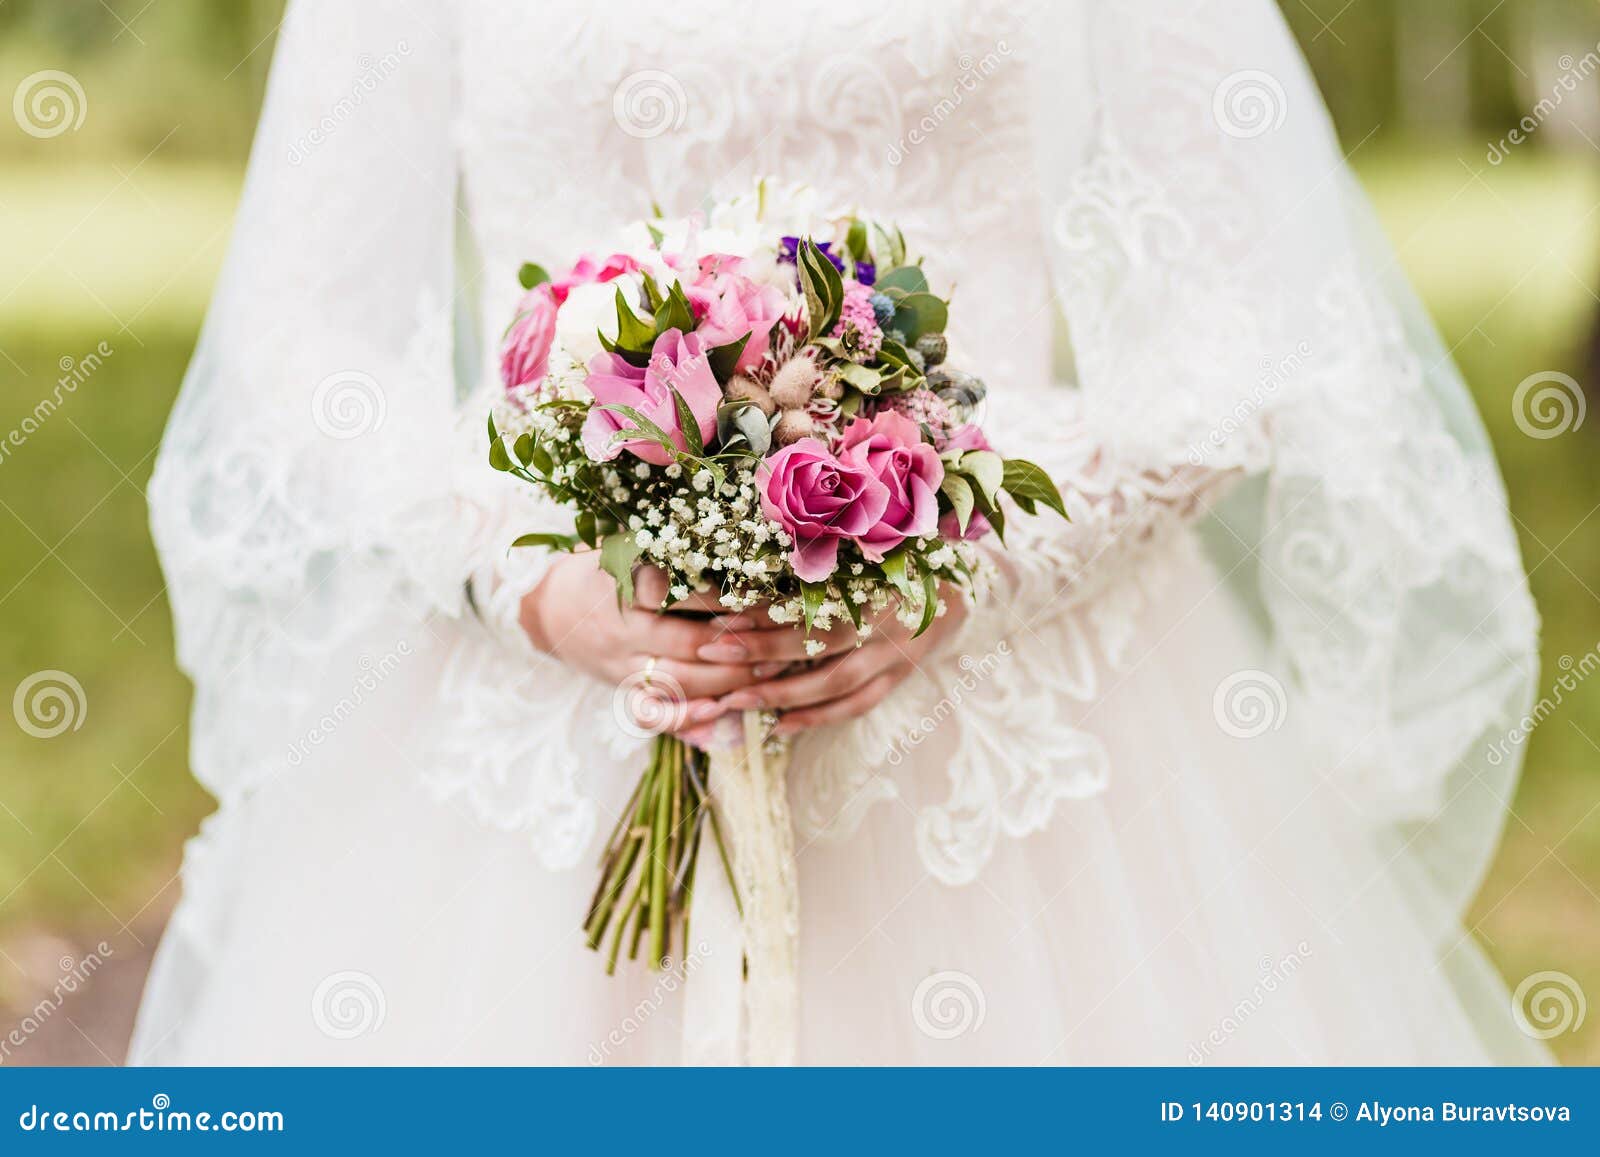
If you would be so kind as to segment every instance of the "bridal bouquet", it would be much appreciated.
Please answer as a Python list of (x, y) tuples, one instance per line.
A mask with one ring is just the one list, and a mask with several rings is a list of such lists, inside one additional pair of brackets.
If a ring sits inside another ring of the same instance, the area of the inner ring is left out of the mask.
[[(940, 614), (942, 596), (969, 596), (978, 564), (971, 540), (1006, 528), (1002, 494), (1029, 515), (1043, 505), (1065, 514), (1055, 485), (1037, 465), (995, 452), (972, 419), (985, 385), (947, 360), (947, 302), (934, 294), (899, 229), (858, 216), (819, 217), (797, 191), (778, 206), (764, 186), (688, 221), (649, 220), (626, 232), (617, 252), (583, 259), (557, 276), (532, 263), (520, 270), (525, 294), (503, 341), (501, 367), (506, 394), (489, 419), (490, 464), (540, 489), (575, 514), (571, 534), (526, 534), (512, 545), (597, 551), (622, 600), (632, 601), (635, 566), (653, 564), (668, 575), (671, 602), (709, 591), (730, 612), (762, 606), (773, 619), (809, 633), (847, 620), (864, 634), (881, 615), (895, 614), (920, 634)], [(781, 757), (755, 713), (748, 713), (738, 759), (726, 764), (662, 730), (631, 802), (609, 839), (586, 925), (588, 940), (614, 970), (623, 944), (659, 968), (687, 920), (706, 829), (740, 896), (717, 808), (752, 776), (769, 796), (732, 840), (738, 861), (743, 840), (789, 840), (787, 831), (749, 831), (782, 804)]]

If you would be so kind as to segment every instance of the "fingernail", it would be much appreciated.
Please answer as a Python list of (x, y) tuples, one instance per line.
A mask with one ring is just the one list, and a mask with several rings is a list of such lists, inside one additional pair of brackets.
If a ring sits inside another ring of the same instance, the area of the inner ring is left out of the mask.
[(739, 691), (724, 697), (720, 702), (725, 709), (731, 711), (740, 711), (760, 708), (763, 704), (762, 697), (757, 693), (750, 691)]
[(717, 701), (713, 700), (707, 700), (690, 705), (688, 712), (689, 723), (696, 724), (708, 722), (714, 720), (724, 714), (727, 708)]
[(785, 668), (786, 664), (779, 662), (763, 663), (754, 665), (751, 669), (752, 676), (759, 679), (779, 673)]
[(696, 653), (701, 659), (710, 662), (739, 662), (748, 657), (748, 650), (744, 645), (733, 641), (719, 641), (701, 646)]

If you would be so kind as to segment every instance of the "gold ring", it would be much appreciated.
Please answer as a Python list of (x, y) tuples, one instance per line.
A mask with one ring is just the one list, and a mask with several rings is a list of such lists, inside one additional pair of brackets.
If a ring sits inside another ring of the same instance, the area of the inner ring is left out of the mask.
[(656, 656), (649, 656), (643, 669), (642, 676), (642, 683), (644, 688), (648, 690), (653, 687), (653, 679), (654, 673), (659, 663), (659, 658)]

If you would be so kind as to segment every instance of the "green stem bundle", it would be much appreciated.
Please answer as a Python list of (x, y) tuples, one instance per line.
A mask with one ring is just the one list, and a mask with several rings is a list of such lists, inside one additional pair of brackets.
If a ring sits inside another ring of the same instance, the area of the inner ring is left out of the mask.
[(725, 869), (732, 873), (708, 786), (709, 760), (706, 753), (672, 736), (661, 735), (652, 742), (650, 762), (601, 854), (601, 879), (592, 899), (584, 927), (590, 948), (600, 951), (610, 929), (606, 966), (608, 975), (615, 971), (623, 940), (632, 925), (628, 957), (636, 959), (641, 944), (648, 937), (648, 965), (657, 971), (670, 964), (675, 928), (685, 953), (688, 948), (689, 914), (700, 841), (709, 826)]

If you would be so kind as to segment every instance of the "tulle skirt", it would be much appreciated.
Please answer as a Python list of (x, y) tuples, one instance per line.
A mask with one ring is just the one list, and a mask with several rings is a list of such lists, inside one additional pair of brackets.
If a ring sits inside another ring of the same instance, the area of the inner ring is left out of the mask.
[[(1107, 787), (1096, 796), (1061, 801), (1043, 831), (1001, 840), (976, 880), (952, 887), (924, 867), (901, 799), (875, 802), (848, 838), (800, 840), (799, 1061), (810, 1064), (1454, 1064), (1542, 1062), (1542, 1047), (1517, 1031), (1503, 986), (1471, 939), (1429, 906), (1431, 892), (1404, 856), (1377, 839), (1292, 714), (1269, 727), (1219, 727), (1217, 689), (1239, 670), (1268, 664), (1263, 644), (1203, 563), (1193, 563), (1140, 625), (1131, 652), (1142, 657), (1085, 700), (1062, 699), (1060, 720), (1099, 735), (1109, 756)], [(579, 932), (594, 879), (593, 858), (566, 872), (546, 869), (525, 832), (493, 830), (458, 800), (440, 799), (413, 766), (417, 731), (454, 710), (428, 672), (410, 672), (411, 685), (365, 704), (297, 765), (215, 814), (187, 851), (184, 897), (154, 965), (130, 1060), (174, 1064), (668, 1064), (680, 1061), (685, 992), (696, 983), (694, 947), (676, 970), (657, 974), (627, 962), (610, 978)], [(630, 770), (591, 785), (615, 809), (632, 789)], [(937, 766), (938, 731), (917, 752)]]

